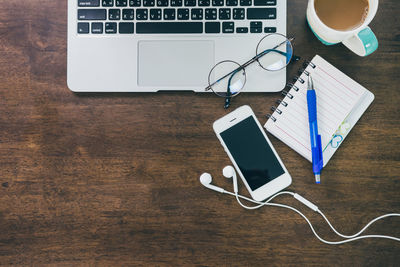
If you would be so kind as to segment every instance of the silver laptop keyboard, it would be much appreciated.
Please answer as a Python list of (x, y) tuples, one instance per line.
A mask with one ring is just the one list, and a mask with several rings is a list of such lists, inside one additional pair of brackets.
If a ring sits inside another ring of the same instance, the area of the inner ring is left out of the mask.
[(197, 34), (230, 34), (234, 33), (243, 34), (276, 32), (276, 27), (267, 27), (271, 21), (276, 19), (277, 0), (78, 0), (78, 12), (77, 34), (84, 34)]

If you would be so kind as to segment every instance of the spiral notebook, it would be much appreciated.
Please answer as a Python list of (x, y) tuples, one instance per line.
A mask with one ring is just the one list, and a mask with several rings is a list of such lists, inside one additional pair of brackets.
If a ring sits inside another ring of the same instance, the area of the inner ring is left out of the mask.
[(267, 115), (269, 118), (264, 126), (268, 131), (311, 162), (312, 160), (310, 144), (310, 138), (306, 95), (307, 93), (307, 76), (311, 74), (316, 92), (317, 98), (317, 114), (319, 133), (322, 139), (324, 167), (325, 166), (351, 130), (368, 107), (372, 103), (374, 96), (371, 92), (337, 69), (321, 57), (317, 55), (311, 61), (304, 64), (305, 69), (299, 71), (299, 77), (294, 77), (295, 84), (288, 84), (289, 90), (282, 92), (285, 96), (283, 100), (277, 100), (278, 107), (271, 107), (273, 113)]

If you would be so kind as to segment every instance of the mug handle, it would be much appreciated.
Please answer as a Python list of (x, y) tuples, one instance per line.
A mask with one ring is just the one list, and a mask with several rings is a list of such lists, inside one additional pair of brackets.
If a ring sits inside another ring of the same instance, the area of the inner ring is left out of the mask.
[(356, 54), (360, 56), (367, 56), (374, 52), (378, 47), (378, 41), (375, 35), (369, 27), (365, 27), (349, 38), (343, 41), (343, 44)]

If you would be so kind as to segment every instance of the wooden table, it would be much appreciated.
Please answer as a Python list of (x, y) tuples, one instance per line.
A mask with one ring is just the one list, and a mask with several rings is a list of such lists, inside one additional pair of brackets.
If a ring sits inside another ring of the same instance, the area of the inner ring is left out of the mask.
[[(208, 190), (199, 183), (199, 175), (207, 170), (214, 176), (214, 184), (232, 190), (231, 182), (221, 176), (221, 169), (230, 162), (211, 129), (212, 122), (228, 112), (222, 108), (222, 100), (212, 95), (199, 95), (192, 93), (124, 94), (73, 94), (66, 86), (67, 1), (32, 0), (28, 1), (1, 1), (0, 10), (0, 265), (164, 265), (255, 266), (288, 265), (393, 266), (400, 263), (400, 243), (387, 240), (364, 240), (338, 246), (325, 245), (316, 239), (303, 219), (290, 211), (277, 208), (264, 208), (254, 211), (243, 210), (233, 198)], [(310, 163), (277, 139), (268, 135), (293, 177), (290, 189), (315, 202), (342, 232), (349, 234), (357, 231), (371, 219), (382, 214), (400, 211), (400, 132), (399, 128), (400, 72), (400, 3), (396, 0), (382, 1), (377, 15), (371, 25), (380, 42), (379, 50), (366, 58), (357, 57), (342, 45), (326, 47), (317, 40), (306, 25), (305, 16), (306, 5), (305, 1), (288, 1), (288, 36), (296, 36), (295, 51), (305, 59), (310, 59), (317, 53), (375, 93), (375, 100), (325, 169), (320, 187), (314, 184)], [(244, 104), (250, 104), (263, 124), (267, 120), (264, 116), (280, 94), (244, 94), (234, 100), (232, 109)], [(278, 197), (276, 201), (297, 207), (308, 215), (320, 235), (329, 240), (338, 240), (319, 216), (289, 197)], [(367, 232), (400, 236), (400, 219), (390, 218), (372, 226)], [(289, 67), (289, 77), (295, 74), (301, 63)], [(242, 185), (241, 192), (246, 194)]]

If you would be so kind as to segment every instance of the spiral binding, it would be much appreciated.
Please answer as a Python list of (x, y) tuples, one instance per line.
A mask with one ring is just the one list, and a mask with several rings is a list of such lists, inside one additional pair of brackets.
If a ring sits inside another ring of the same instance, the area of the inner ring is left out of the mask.
[(302, 79), (302, 78), (298, 76), (294, 76), (293, 82), (294, 80), (294, 82), (298, 81), (303, 84), (306, 82)]
[(276, 103), (279, 105), (281, 104), (285, 107), (289, 106), (288, 105), (286, 102), (280, 99), (277, 99)]
[(301, 76), (303, 73), (307, 76), (309, 76), (310, 73), (303, 68), (302, 68), (298, 71), (298, 75)]
[[(309, 61), (305, 61), (303, 64), (303, 68), (298, 69), (298, 76), (294, 76), (293, 81), (293, 83), (287, 83), (286, 88), (289, 88), (287, 89), (282, 91), (282, 95), (288, 97), (289, 99), (293, 99), (294, 97), (290, 92), (292, 89), (297, 92), (299, 91), (299, 88), (294, 84), (298, 81), (303, 84), (306, 82), (300, 77), (303, 73), (308, 76), (311, 74), (309, 72), (305, 70), (308, 66), (311, 66), (314, 70), (316, 67), (316, 65)], [(280, 115), (284, 112), (280, 109), (274, 106), (271, 107), (272, 114), (267, 114), (266, 117), (270, 119), (274, 122), (276, 122), (277, 118), (273, 116), (275, 112)], [(280, 105), (284, 107), (286, 107), (290, 104), (285, 101), (280, 99), (276, 100), (276, 102), (278, 106)]]
[(287, 86), (287, 87), (295, 90), (296, 92), (299, 91), (299, 88), (292, 83), (288, 83)]
[(306, 67), (310, 66), (315, 69), (316, 67), (317, 66), (310, 61), (305, 61), (303, 64), (304, 68), (308, 68)]
[(287, 96), (289, 99), (293, 99), (295, 97), (288, 92), (289, 91), (284, 90), (283, 92), (282, 90), (282, 95)]
[(276, 118), (271, 115), (272, 114), (267, 114), (266, 116), (272, 120), (274, 122), (276, 122)]
[(278, 114), (282, 114), (282, 111), (274, 106), (272, 106), (271, 109), (273, 112), (277, 112)]

